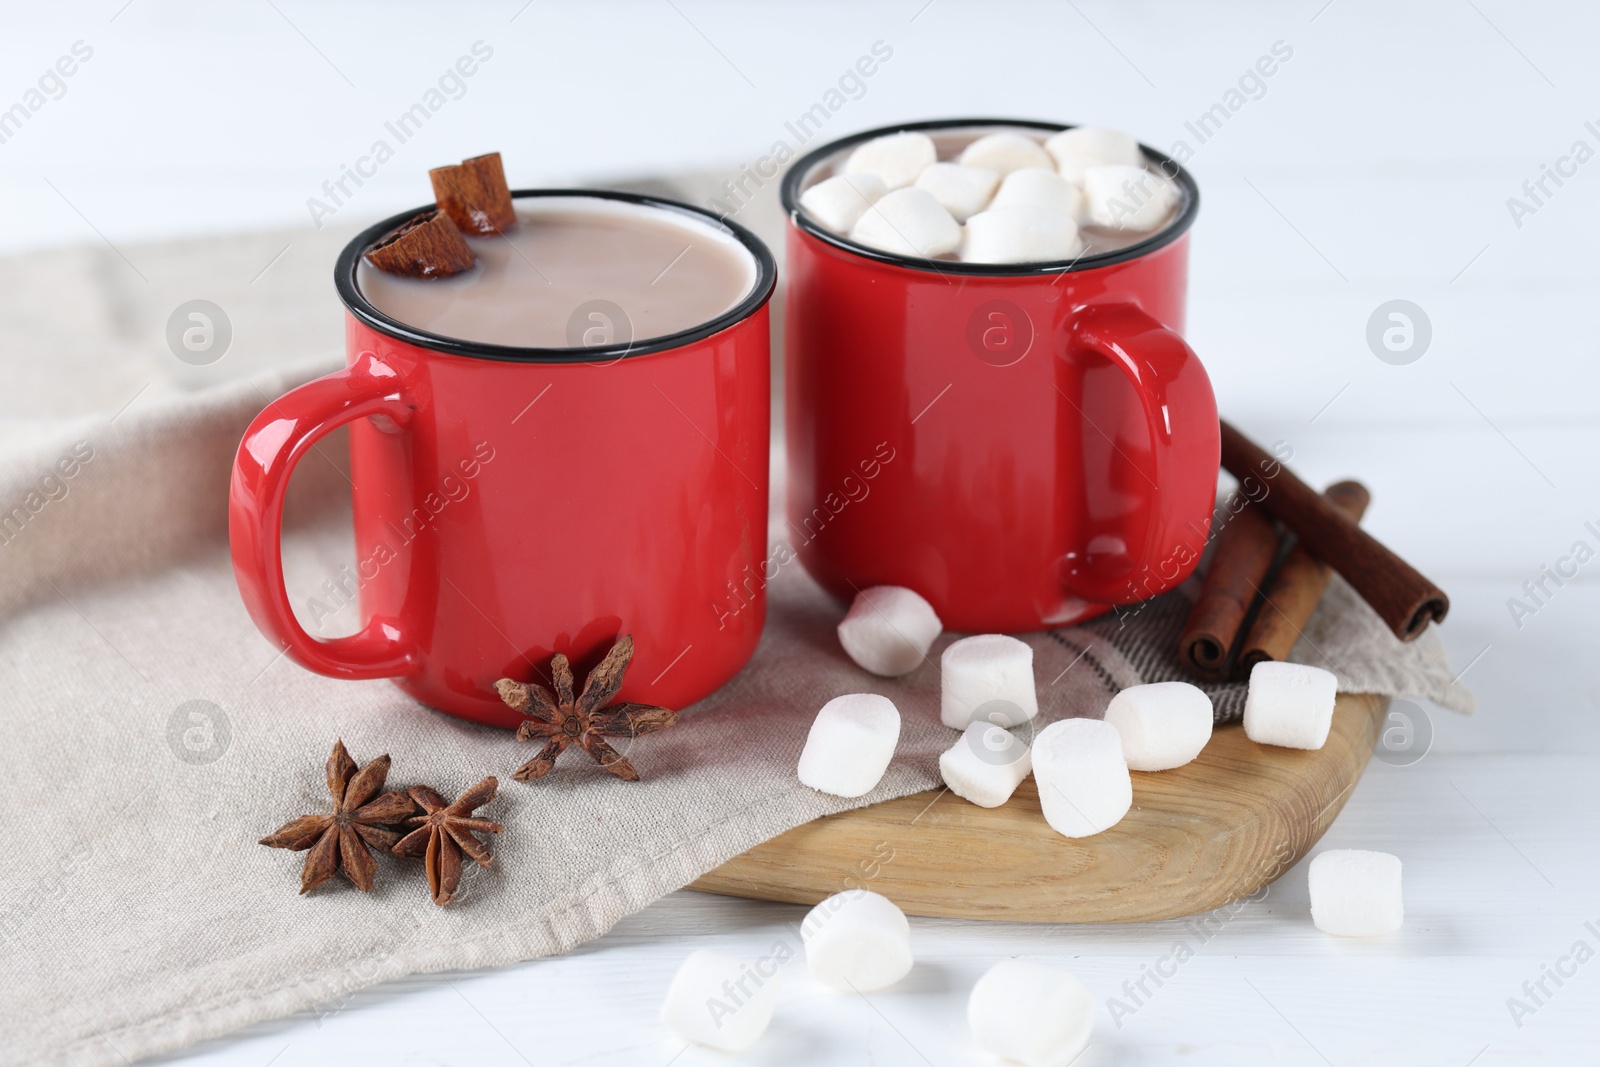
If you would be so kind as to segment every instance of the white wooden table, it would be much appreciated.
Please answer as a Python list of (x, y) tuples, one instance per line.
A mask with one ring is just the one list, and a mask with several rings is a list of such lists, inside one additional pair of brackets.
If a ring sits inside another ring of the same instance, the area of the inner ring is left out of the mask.
[[(96, 54), (0, 151), (0, 248), (305, 223), (307, 199), (477, 38), (492, 42), (496, 58), (432, 123), (414, 152), (365, 186), (347, 212), (371, 217), (415, 202), (421, 167), (499, 146), (528, 184), (753, 161), (877, 39), (891, 43), (895, 57), (832, 117), (827, 137), (907, 117), (1009, 113), (1116, 124), (1165, 149), (1280, 40), (1294, 52), (1192, 157), (1206, 200), (1194, 241), (1190, 339), (1210, 366), (1224, 413), (1257, 437), (1291, 441), (1300, 473), (1316, 483), (1355, 474), (1373, 488), (1370, 528), (1450, 590), (1455, 605), (1443, 635), (1482, 708), (1471, 720), (1430, 708), (1432, 750), (1413, 766), (1373, 763), (1323, 845), (1389, 849), (1405, 859), (1407, 926), (1381, 944), (1330, 940), (1309, 925), (1303, 864), (1200, 943), (1188, 923), (1065, 928), (913, 920), (918, 967), (899, 988), (867, 998), (833, 995), (792, 965), (771, 1031), (740, 1063), (953, 1065), (980, 1061), (964, 1022), (965, 994), (985, 966), (1014, 955), (1056, 962), (1135, 1011), (1102, 1015), (1084, 1063), (1587, 1063), (1600, 1019), (1600, 962), (1587, 961), (1559, 985), (1544, 975), (1580, 943), (1600, 951), (1600, 805), (1590, 765), (1600, 752), (1600, 561), (1545, 593), (1518, 625), (1508, 600), (1600, 527), (1600, 347), (1594, 325), (1600, 161), (1581, 166), (1516, 225), (1506, 202), (1581, 139), (1598, 149), (1594, 9), (1491, 0), (1395, 5), (1347, 0), (1225, 5), (1068, 3), (987, 8), (951, 0), (821, 5), (800, 13), (691, 0), (596, 7), (516, 0), (438, 9), (283, 1), (219, 11), (141, 0), (8, 12), (0, 93), (15, 96), (79, 38)], [(489, 973), (414, 978), (190, 1050), (183, 1064), (695, 1064), (733, 1061), (675, 1040), (655, 1019), (677, 961), (698, 946), (757, 952), (796, 938), (801, 909), (679, 892), (569, 955)], [(1408, 366), (1381, 362), (1365, 341), (1369, 315), (1395, 297), (1416, 302), (1432, 323), (1429, 349)], [(1183, 938), (1196, 954), (1149, 996), (1127, 992)], [(1509, 997), (1535, 1009), (1514, 1020)]]

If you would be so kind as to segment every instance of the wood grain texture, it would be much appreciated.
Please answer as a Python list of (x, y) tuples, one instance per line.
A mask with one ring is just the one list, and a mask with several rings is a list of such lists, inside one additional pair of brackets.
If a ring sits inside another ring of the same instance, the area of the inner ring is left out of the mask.
[(849, 887), (871, 887), (912, 915), (1033, 922), (1131, 922), (1174, 918), (1209, 911), (1256, 892), (1302, 857), (1330, 826), (1361, 775), (1379, 734), (1388, 700), (1376, 696), (1344, 695), (1338, 701), (1329, 740), (1320, 751), (1302, 751), (1254, 744), (1237, 724), (1219, 728), (1199, 758), (1183, 768), (1157, 773), (1134, 773), (1134, 807), (1115, 828), (1088, 838), (1070, 840), (1052, 831), (1043, 818), (1033, 777), (1026, 780), (1007, 804), (993, 810), (977, 807), (947, 792), (926, 792), (815, 820), (764, 843), (700, 878), (689, 888), (735, 896), (809, 905)]

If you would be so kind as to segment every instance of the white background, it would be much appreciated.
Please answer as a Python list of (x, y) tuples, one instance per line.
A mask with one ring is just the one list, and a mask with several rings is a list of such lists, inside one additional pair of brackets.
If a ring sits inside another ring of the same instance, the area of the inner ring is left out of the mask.
[[(494, 57), (344, 208), (337, 221), (377, 217), (426, 199), (425, 167), (499, 147), (516, 186), (601, 181), (751, 163), (880, 39), (894, 55), (830, 121), (825, 137), (914, 118), (988, 114), (1116, 125), (1166, 149), (1279, 40), (1294, 54), (1189, 162), (1204, 191), (1194, 242), (1189, 339), (1209, 365), (1224, 413), (1257, 437), (1291, 441), (1300, 473), (1316, 483), (1355, 474), (1374, 489), (1369, 527), (1450, 590), (1455, 605), (1443, 635), (1482, 707), (1470, 720), (1431, 708), (1433, 750), (1412, 767), (1373, 764), (1323, 845), (1391, 849), (1406, 861), (1407, 928), (1381, 944), (1334, 942), (1309, 926), (1302, 864), (1236, 918), (1120, 1029), (1103, 1011), (1085, 1063), (1500, 1063), (1591, 1058), (1600, 1003), (1600, 962), (1590, 962), (1517, 1027), (1505, 1002), (1581, 938), (1600, 950), (1596, 794), (1589, 776), (1599, 746), (1595, 561), (1516, 624), (1506, 601), (1588, 534), (1584, 520), (1600, 519), (1595, 304), (1600, 162), (1589, 162), (1517, 225), (1506, 202), (1581, 139), (1600, 150), (1600, 96), (1593, 54), (1600, 12), (1577, 3), (1449, 2), (976, 4), (949, 0), (793, 5), (654, 0), (635, 3), (336, 4), (281, 0), (206, 5), (108, 0), (97, 4), (6, 5), (0, 35), (0, 108), (9, 107), (79, 39), (94, 55), (0, 150), (0, 251), (309, 224), (307, 203), (479, 39)], [(676, 961), (696, 946), (755, 953), (792, 934), (801, 909), (678, 893), (570, 955), (485, 975), (418, 978), (193, 1050), (184, 1063), (705, 1064), (732, 1060), (682, 1045), (653, 1020)], [(742, 1063), (980, 1063), (962, 1021), (966, 990), (986, 965), (1013, 954), (1061, 962), (1107, 997), (1168, 949), (1180, 926), (1036, 927), (917, 920), (913, 927), (922, 964), (901, 987), (865, 1000), (827, 995), (792, 967), (774, 1028)], [(1364, 339), (1372, 310), (1394, 297), (1417, 302), (1432, 323), (1432, 345), (1409, 366), (1380, 362)]]

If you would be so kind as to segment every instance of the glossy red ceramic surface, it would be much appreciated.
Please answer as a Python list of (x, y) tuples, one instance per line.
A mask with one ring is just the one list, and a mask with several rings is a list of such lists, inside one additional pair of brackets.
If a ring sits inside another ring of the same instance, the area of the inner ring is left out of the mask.
[(791, 219), (786, 270), (788, 523), (801, 560), (815, 579), (840, 600), (876, 583), (908, 586), (928, 598), (949, 630), (1018, 633), (1069, 624), (1172, 588), (1193, 571), (1209, 529), (1219, 464), (1218, 414), (1207, 374), (1183, 340), (1188, 236), (1108, 266), (1053, 273), (963, 274), (869, 258), (809, 232)]
[[(501, 676), (527, 680), (546, 670), (552, 653), (565, 652), (583, 672), (624, 632), (635, 636), (636, 653), (619, 698), (681, 709), (727, 682), (751, 656), (763, 627), (764, 599), (746, 580), (761, 569), (766, 547), (769, 443), (769, 323), (765, 302), (725, 330), (675, 347), (597, 363), (512, 361), (448, 354), (391, 336), (350, 315), (347, 322), (348, 368), (303, 386), (272, 403), (251, 425), (238, 451), (231, 487), (230, 536), (238, 585), (256, 625), (307, 669), (345, 678), (391, 677), (418, 701), (468, 719), (506, 727), (522, 721), (491, 689)], [(338, 579), (358, 586), (362, 630), (353, 636), (320, 641), (303, 628), (285, 591), (279, 541), (284, 493), (292, 468), (322, 435), (349, 424), (355, 524), (355, 573)], [(730, 608), (730, 582), (742, 590)]]

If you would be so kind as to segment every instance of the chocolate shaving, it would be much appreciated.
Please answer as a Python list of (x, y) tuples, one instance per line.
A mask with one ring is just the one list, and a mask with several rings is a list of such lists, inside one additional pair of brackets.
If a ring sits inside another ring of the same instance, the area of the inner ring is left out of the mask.
[(499, 152), (469, 158), (458, 165), (431, 169), (429, 175), (438, 205), (462, 232), (479, 236), (502, 234), (516, 226), (517, 219)]
[(385, 273), (428, 279), (450, 276), (471, 269), (476, 261), (462, 234), (448, 216), (436, 210), (412, 219), (381, 239), (364, 254), (368, 262)]

